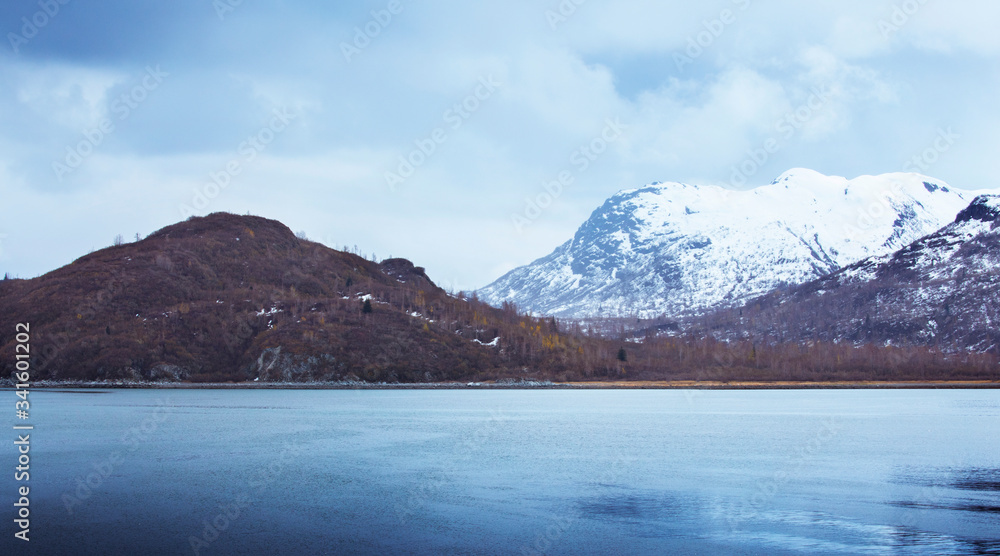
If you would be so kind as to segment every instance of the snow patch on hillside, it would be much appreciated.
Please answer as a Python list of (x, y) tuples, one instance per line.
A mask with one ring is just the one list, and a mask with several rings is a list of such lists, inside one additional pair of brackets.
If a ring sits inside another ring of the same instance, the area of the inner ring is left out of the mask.
[(718, 307), (731, 306), (774, 289), (806, 282), (868, 257), (887, 255), (951, 222), (980, 192), (957, 190), (941, 180), (907, 172), (849, 179), (793, 168), (769, 184), (750, 190), (736, 191), (717, 186), (667, 182), (618, 192), (597, 209), (572, 238), (547, 256), (516, 269), (477, 292), (481, 299), (496, 306), (507, 300), (532, 313), (567, 317), (684, 315)]

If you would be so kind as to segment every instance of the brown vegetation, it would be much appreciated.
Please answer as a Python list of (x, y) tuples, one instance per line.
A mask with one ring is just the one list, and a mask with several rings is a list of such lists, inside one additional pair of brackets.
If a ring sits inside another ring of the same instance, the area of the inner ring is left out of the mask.
[(257, 217), (215, 214), (167, 227), (140, 241), (103, 249), (36, 279), (0, 281), (0, 330), (6, 331), (0, 351), (0, 370), (6, 378), (14, 371), (13, 334), (15, 322), (31, 323), (34, 380), (151, 380), (205, 382), (358, 380), (372, 382), (482, 381), (506, 378), (567, 381), (622, 380), (810, 381), (865, 380), (996, 379), (997, 360), (993, 355), (944, 355), (927, 348), (904, 349), (817, 342), (761, 345), (748, 341), (726, 343), (704, 338), (647, 338), (639, 343), (588, 335), (579, 327), (521, 314), (511, 305), (495, 308), (461, 294), (452, 296), (431, 282), (423, 270), (400, 258), (377, 263), (297, 237), (281, 223)]

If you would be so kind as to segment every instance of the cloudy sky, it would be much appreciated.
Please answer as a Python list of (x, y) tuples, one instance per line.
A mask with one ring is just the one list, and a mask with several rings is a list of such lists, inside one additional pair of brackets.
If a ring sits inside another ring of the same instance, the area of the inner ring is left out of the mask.
[(130, 239), (186, 218), (220, 210), (271, 217), (330, 246), (356, 246), (367, 255), (406, 257), (425, 267), (436, 282), (455, 290), (476, 288), (562, 244), (603, 200), (617, 191), (658, 180), (710, 183), (742, 188), (766, 183), (789, 168), (804, 167), (846, 177), (917, 169), (960, 188), (1000, 188), (1000, 110), (997, 106), (1000, 3), (974, 0), (719, 0), (707, 2), (574, 0), (479, 2), (336, 2), (276, 0), (104, 0), (10, 0), (0, 7), (0, 270), (23, 277), (37, 276), (111, 243), (118, 233)]

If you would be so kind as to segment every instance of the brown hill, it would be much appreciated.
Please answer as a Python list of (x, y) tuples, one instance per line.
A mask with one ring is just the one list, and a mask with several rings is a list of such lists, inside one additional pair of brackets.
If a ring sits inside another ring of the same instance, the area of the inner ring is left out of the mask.
[[(230, 381), (297, 382), (312, 381), (425, 382), (512, 379), (571, 381), (614, 380), (655, 380), (776, 381), (996, 379), (996, 357), (947, 355), (925, 347), (904, 348), (817, 341), (761, 342), (745, 337), (720, 341), (708, 333), (658, 337), (654, 328), (629, 343), (621, 340), (626, 327), (597, 326), (603, 335), (564, 323), (519, 314), (512, 305), (497, 309), (462, 295), (452, 296), (435, 285), (421, 268), (401, 258), (378, 263), (299, 238), (279, 222), (258, 217), (217, 213), (167, 227), (138, 242), (102, 249), (33, 280), (0, 280), (0, 331), (0, 381), (15, 372), (15, 323), (31, 324), (32, 380)], [(721, 321), (707, 328), (717, 331), (729, 330)]]
[[(102, 249), (36, 279), (0, 281), (0, 329), (13, 330), (18, 321), (31, 325), (34, 379), (110, 380), (275, 381), (333, 380), (420, 381), (500, 377), (534, 362), (530, 329), (538, 336), (546, 324), (470, 300), (451, 297), (428, 278), (422, 269), (403, 259), (389, 259), (380, 264), (298, 238), (282, 223), (258, 217), (218, 213), (169, 226), (138, 242)], [(13, 339), (2, 347), (4, 377), (13, 371)], [(509, 332), (492, 346), (488, 345), (505, 327)]]

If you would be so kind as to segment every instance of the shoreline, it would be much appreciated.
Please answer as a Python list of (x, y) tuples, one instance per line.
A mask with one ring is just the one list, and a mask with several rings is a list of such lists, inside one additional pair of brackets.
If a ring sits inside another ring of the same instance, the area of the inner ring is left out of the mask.
[[(800, 381), (702, 381), (683, 380), (679, 381), (605, 381), (583, 382), (528, 382), (506, 383), (481, 382), (465, 383), (452, 382), (444, 383), (144, 383), (104, 383), (88, 382), (42, 383), (32, 384), (32, 389), (43, 390), (78, 389), (204, 389), (303, 390), (550, 390), (554, 389), (575, 390), (772, 390), (795, 389), (801, 390), (878, 389), (1000, 389), (1000, 381), (836, 381), (822, 382)], [(0, 388), (14, 390), (13, 385)]]

